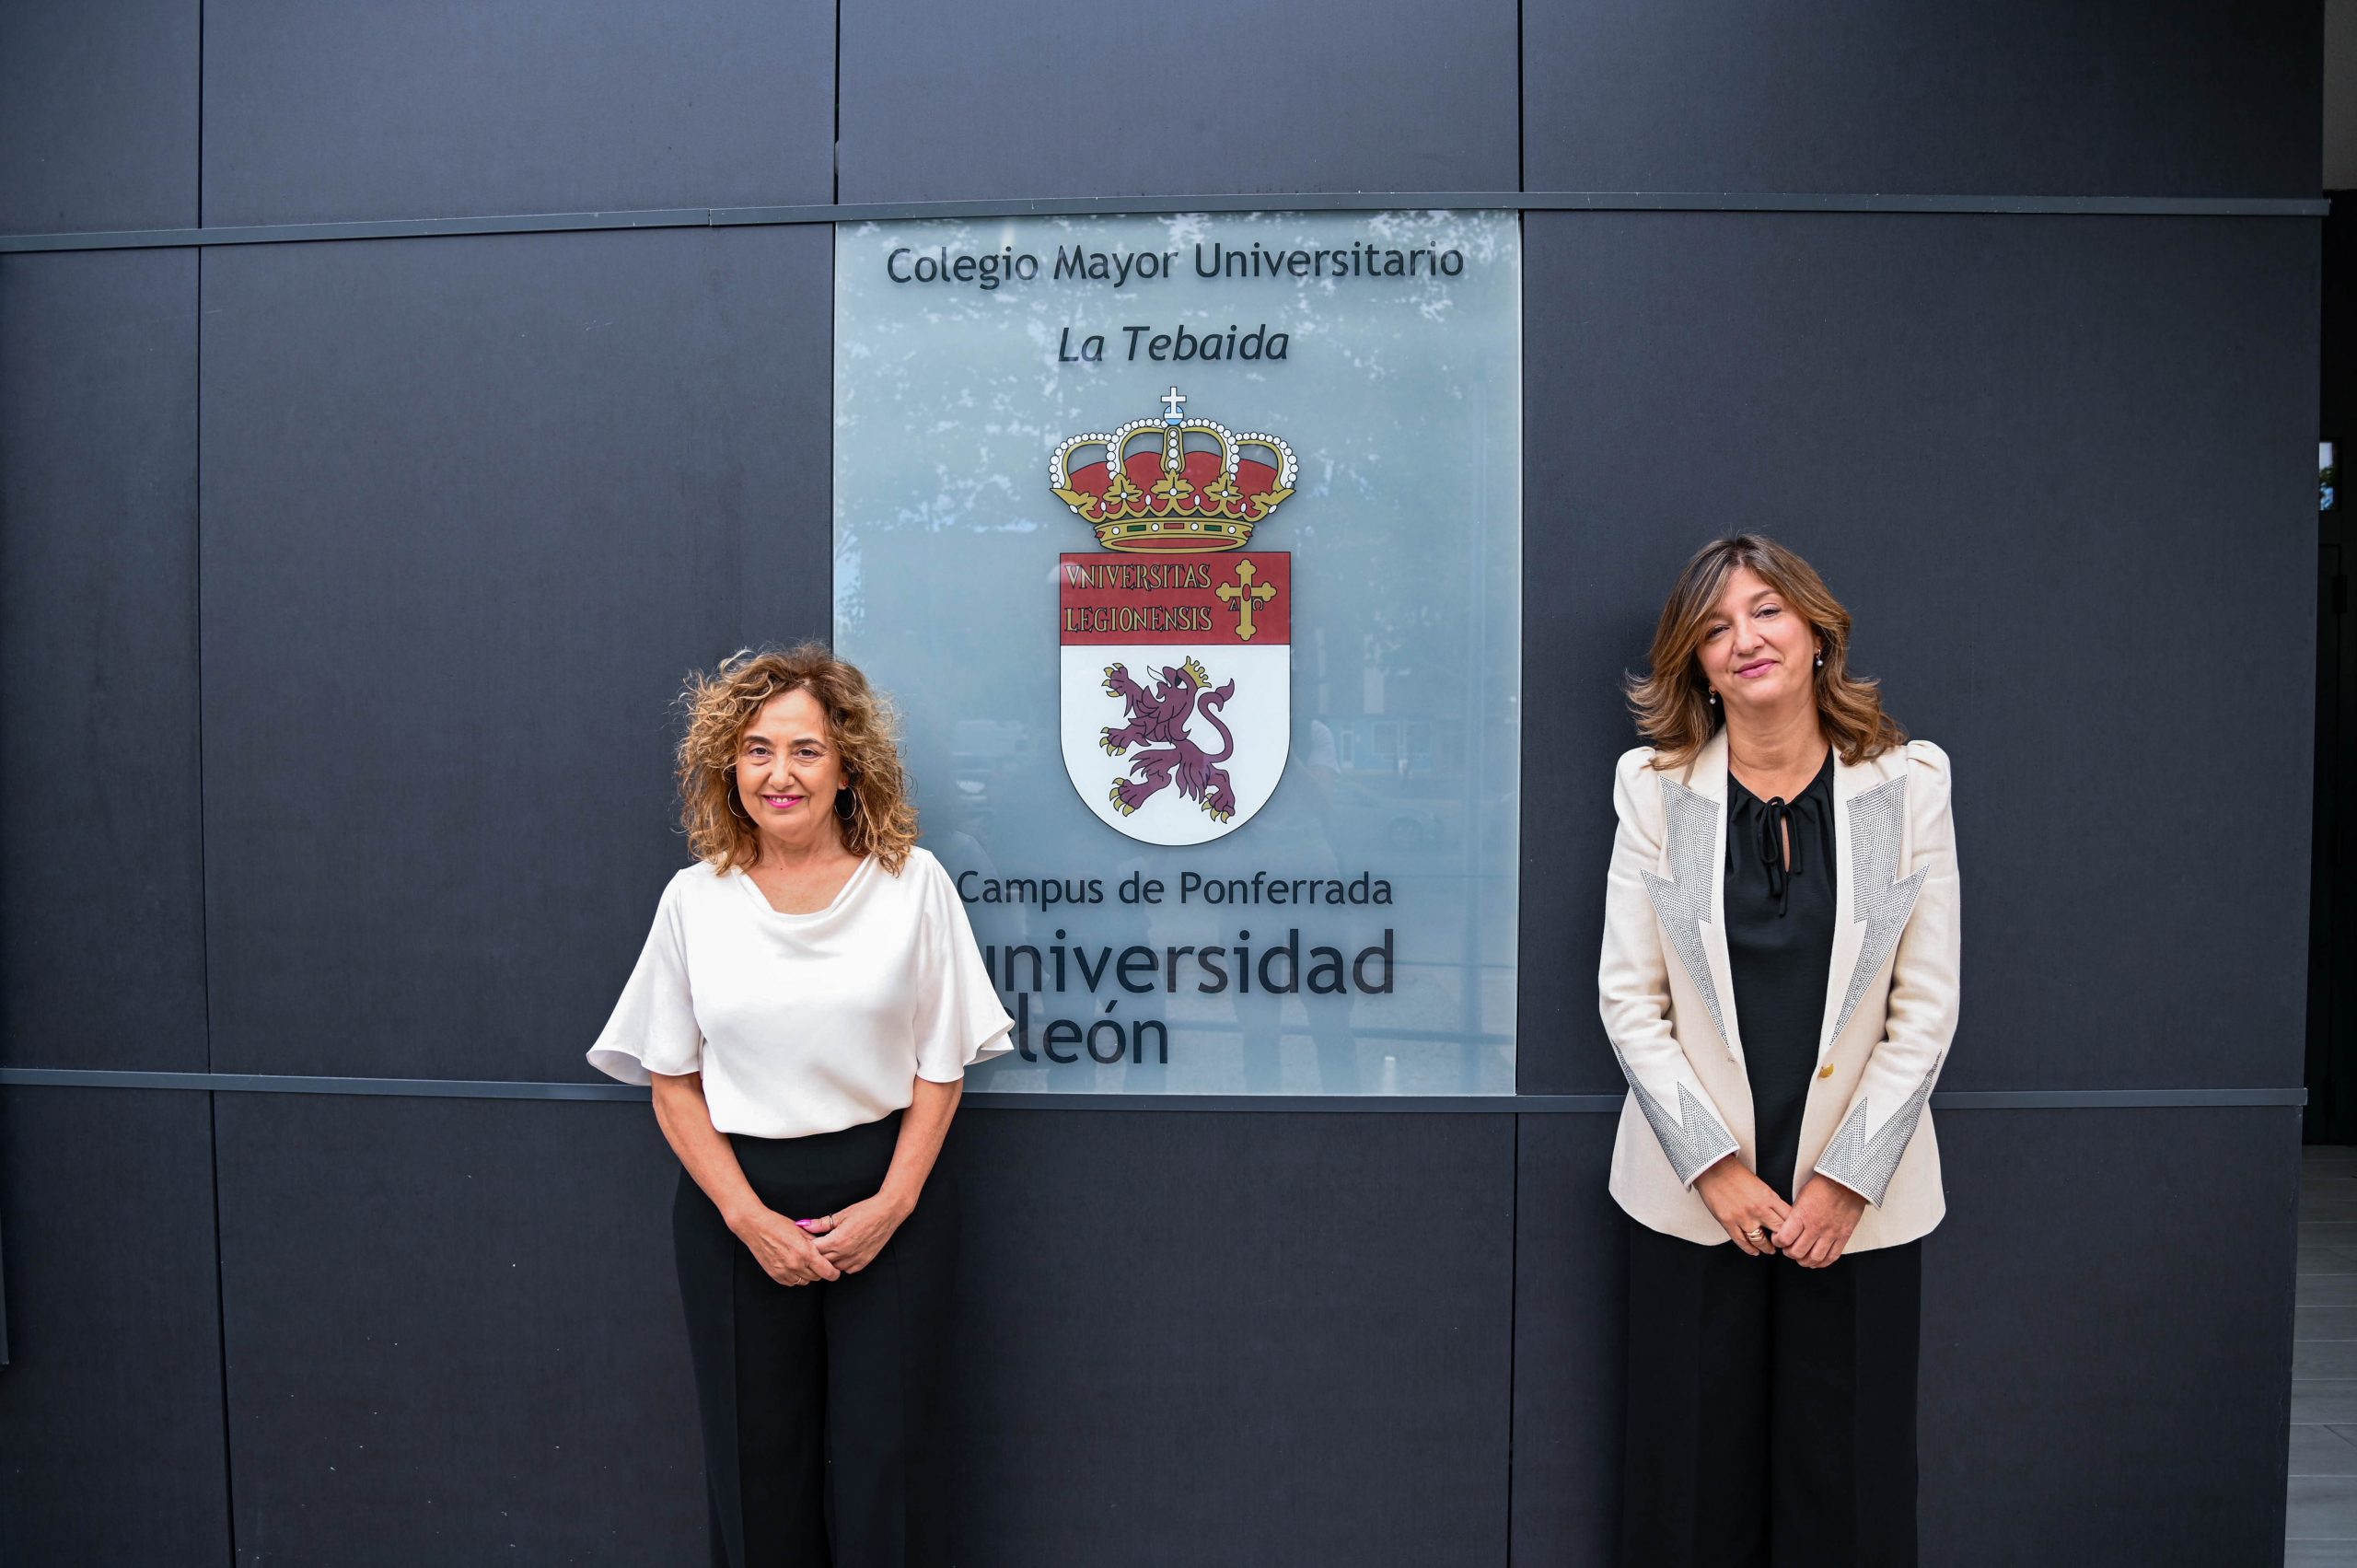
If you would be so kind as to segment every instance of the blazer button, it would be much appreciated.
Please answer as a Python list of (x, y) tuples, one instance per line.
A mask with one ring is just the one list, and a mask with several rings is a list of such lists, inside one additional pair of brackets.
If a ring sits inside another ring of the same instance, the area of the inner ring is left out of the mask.
[(1829, 1078), (1834, 1074), (1834, 1064), (1829, 1061), (1821, 1067), (1817, 1075), (1820, 1078)]

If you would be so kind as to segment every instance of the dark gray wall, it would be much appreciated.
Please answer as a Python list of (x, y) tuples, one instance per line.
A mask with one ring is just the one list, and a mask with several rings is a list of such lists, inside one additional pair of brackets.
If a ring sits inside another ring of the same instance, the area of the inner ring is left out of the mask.
[(2283, 1515), (2298, 1151), (2298, 1110), (2276, 1109), (2046, 1110), (1953, 1112), (1939, 1123), (1951, 1213), (1925, 1253), (1921, 1415), (1924, 1562), (1959, 1568), (2039, 1568), (2067, 1562), (2213, 1564), (2277, 1562)]
[(1510, 1115), (983, 1111), (961, 1124), (953, 1167), (969, 1212), (961, 1299), (970, 1304), (958, 1368), (961, 1536), (974, 1565), (1325, 1562), (1411, 1568), (1445, 1562), (1495, 1562), (1506, 1552), (1515, 1120)]
[(829, 624), (830, 237), (822, 226), (518, 236), (247, 248), (206, 256), (203, 552), (207, 893), (213, 1055), (217, 1071), (535, 1079), (576, 1076), (664, 882), (685, 856), (671, 819), (668, 706), (684, 674), (749, 643), (824, 634)]
[(9, 1366), (0, 1374), (0, 1556), (12, 1564), (219, 1563), (229, 1561), (228, 1469), (224, 1434), (210, 1096), (188, 1092), (12, 1087), (0, 1092), (0, 1242), (6, 1248)]
[(1087, 0), (878, 0), (843, 7), (838, 155), (842, 202), (1281, 192), (1508, 191), (1517, 187), (1515, 7), (1494, 0), (1454, 7), (1444, 18), (1414, 0), (1361, 0), (1344, 9), (1309, 1), (1202, 0), (1156, 20), (1125, 15)]
[(388, 6), (289, 6), (267, 0), (210, 0), (204, 8), (204, 221), (217, 225), (828, 201), (830, 192), (835, 6), (816, 0), (676, 0), (659, 6), (618, 0), (437, 0)]
[(1522, 7), (1524, 165), (1529, 190), (2314, 197), (2319, 188), (2323, 8), (2298, 5), (2235, 6), (2210, 0), (2084, 0), (2062, 6), (2019, 0), (1956, 6), (1938, 0), (1527, 0)]
[(246, 1562), (399, 1567), (449, 1562), (666, 1563), (694, 1562), (703, 1523), (701, 1461), (684, 1334), (672, 1282), (668, 1215), (677, 1165), (641, 1106), (249, 1094), (219, 1096), (220, 1263), (237, 1542)]
[[(2303, 1045), (2313, 647), (2317, 245), (2309, 223), (2163, 217), (2085, 219), (1770, 214), (1531, 214), (1526, 221), (1526, 333), (1562, 350), (1527, 354), (1527, 422), (1561, 434), (1528, 447), (1526, 542), (1528, 669), (1617, 671), (1643, 664), (1664, 586), (1694, 546), (1716, 532), (1759, 528), (1808, 556), (1856, 616), (1852, 657), (1908, 728), (1950, 751), (1969, 947), (1959, 1040), (1943, 1088), (2259, 1087), (2298, 1083)], [(1526, 826), (1525, 933), (1578, 954), (1598, 947), (1611, 782), (1595, 763), (1600, 738), (1625, 727), (1613, 684), (1597, 679), (1565, 692), (1574, 721), (1526, 732), (1526, 779), (1554, 779), (1561, 811)], [(1594, 1093), (1620, 1083), (1589, 991), (1526, 989), (1520, 1088)], [(2174, 802), (2233, 802), (2183, 840), (2165, 828)]]
[(0, 738), (8, 764), (0, 791), (0, 1063), (205, 1071), (200, 738), (197, 718), (197, 253), (187, 249), (94, 254), (0, 255)]
[[(824, 227), (741, 227), (0, 256), (0, 1062), (9, 1066), (572, 1080), (679, 846), (668, 817), (666, 703), (682, 671), (744, 643), (824, 631), (830, 578), (830, 238)], [(1858, 615), (1858, 654), (1906, 723), (1955, 755), (1971, 942), (1951, 1089), (2279, 1088), (2296, 1084), (2307, 821), (2316, 229), (2304, 218), (1541, 212), (1526, 219), (1526, 672), (1554, 716), (1526, 733), (1520, 1088), (1611, 1093), (1591, 991), (1610, 757), (1630, 739), (1616, 693), (1676, 563), (1711, 534), (1762, 526), (1810, 554)], [(395, 10), (193, 5), (0, 7), (0, 232), (877, 200), (1442, 189), (2283, 197), (2315, 193), (2319, 24), (2312, 10), (2186, 5), (1555, 4), (1198, 6), (1176, 65), (1086, 5), (862, 5), (667, 6), (504, 0)], [(700, 1478), (665, 1226), (675, 1167), (633, 1104), (23, 1087), (0, 1092), (0, 1241), (13, 1366), (0, 1374), (0, 1554), (12, 1562), (674, 1562), (697, 1553)], [(981, 1564), (1605, 1562), (1614, 1527), (1623, 1231), (1603, 1188), (1609, 1116), (995, 1109), (974, 1105), (947, 1156), (970, 1212), (957, 1392), (967, 1537)], [(2270, 1562), (2281, 1538), (2297, 1112), (2200, 1107), (1944, 1111), (1952, 1213), (1928, 1250), (1922, 1395), (1926, 1564)]]
[(0, 8), (0, 234), (190, 226), (198, 222), (199, 72), (202, 0), (128, 0), (102, 6), (77, 6), (64, 0), (17, 0)]
[[(1927, 1568), (2049, 1568), (2062, 1562), (2213, 1565), (2281, 1560), (2299, 1112), (2283, 1109), (1950, 1110), (1937, 1121), (1950, 1213), (1926, 1248), (1920, 1411), (1923, 1562)], [(1515, 1332), (1514, 1562), (1612, 1562), (1626, 1239), (1615, 1209), (1598, 1195), (1609, 1171), (1610, 1117), (1521, 1117)]]

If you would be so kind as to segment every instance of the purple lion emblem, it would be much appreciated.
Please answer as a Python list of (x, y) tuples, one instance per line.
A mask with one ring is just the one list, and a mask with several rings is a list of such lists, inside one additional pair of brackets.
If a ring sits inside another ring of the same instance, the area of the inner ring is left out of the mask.
[[(1216, 712), (1235, 692), (1233, 679), (1212, 690), (1208, 671), (1191, 656), (1179, 666), (1161, 668), (1151, 695), (1131, 678), (1120, 662), (1106, 667), (1103, 687), (1109, 694), (1125, 702), (1127, 725), (1103, 727), (1100, 743), (1108, 753), (1118, 757), (1134, 747), (1146, 748), (1130, 758), (1128, 778), (1116, 777), (1109, 796), (1123, 815), (1132, 813), (1165, 787), (1175, 783), (1181, 797), (1194, 800), (1213, 819), (1225, 823), (1235, 812), (1236, 796), (1226, 771), (1219, 765), (1234, 755), (1234, 738)], [(1189, 718), (1199, 713), (1221, 736), (1224, 748), (1215, 754), (1204, 751), (1186, 733)]]

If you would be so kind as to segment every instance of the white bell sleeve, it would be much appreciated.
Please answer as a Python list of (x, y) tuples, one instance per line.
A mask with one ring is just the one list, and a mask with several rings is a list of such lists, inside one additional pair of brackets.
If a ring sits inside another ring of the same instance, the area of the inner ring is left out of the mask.
[(1012, 1020), (998, 998), (977, 946), (961, 900), (944, 867), (925, 854), (917, 938), (916, 980), (912, 1023), (918, 1076), (938, 1084), (959, 1081), (967, 1067), (981, 1059), (1009, 1051)]
[[(1739, 1147), (1689, 1061), (1671, 1026), (1667, 950), (1648, 882), (1661, 858), (1667, 805), (1660, 776), (1650, 767), (1651, 749), (1640, 747), (1623, 755), (1617, 767), (1614, 796), (1618, 822), (1608, 874), (1605, 926), (1598, 981), (1601, 1020), (1631, 1090), (1682, 1186), (1689, 1188), (1700, 1174)], [(1679, 867), (1681, 880), (1715, 873), (1706, 864)]]
[(683, 1075), (700, 1071), (702, 1038), (694, 1015), (684, 947), (678, 878), (666, 888), (642, 953), (606, 1026), (586, 1057), (594, 1067), (625, 1083), (649, 1085), (651, 1074)]
[[(1960, 989), (1960, 895), (1952, 818), (1950, 763), (1945, 752), (1928, 740), (1908, 744), (1904, 806), (1911, 842), (1913, 870), (1884, 889), (1862, 889), (1893, 916), (1904, 920), (1892, 965), (1884, 1036), (1870, 1053), (1852, 1101), (1814, 1168), (1879, 1206), (1930, 1098), (1956, 1027)], [(1898, 900), (1910, 898), (1911, 910), (1899, 911)], [(1895, 813), (1887, 830), (1896, 833)]]

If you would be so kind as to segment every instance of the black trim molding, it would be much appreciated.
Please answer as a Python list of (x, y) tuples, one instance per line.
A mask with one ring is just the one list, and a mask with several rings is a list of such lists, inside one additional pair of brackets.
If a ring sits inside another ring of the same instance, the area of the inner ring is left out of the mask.
[(624, 229), (854, 223), (939, 218), (1171, 213), (1427, 210), (1725, 212), (2323, 218), (2330, 203), (2318, 199), (1810, 193), (1542, 192), (1316, 192), (819, 204), (514, 215), (155, 229), (0, 235), (0, 253), (291, 243), (362, 239)]
[[(547, 1100), (646, 1101), (648, 1090), (617, 1083), (385, 1078), (0, 1067), (0, 1086), (43, 1086)], [(1625, 1100), (1621, 1094), (1418, 1096), (1144, 1095), (998, 1091), (977, 1088), (966, 1103), (979, 1109), (1385, 1113), (1618, 1113)], [(2217, 1088), (1984, 1091), (1945, 1091), (1931, 1097), (1935, 1110), (2303, 1107), (2308, 1098), (2305, 1088)]]

